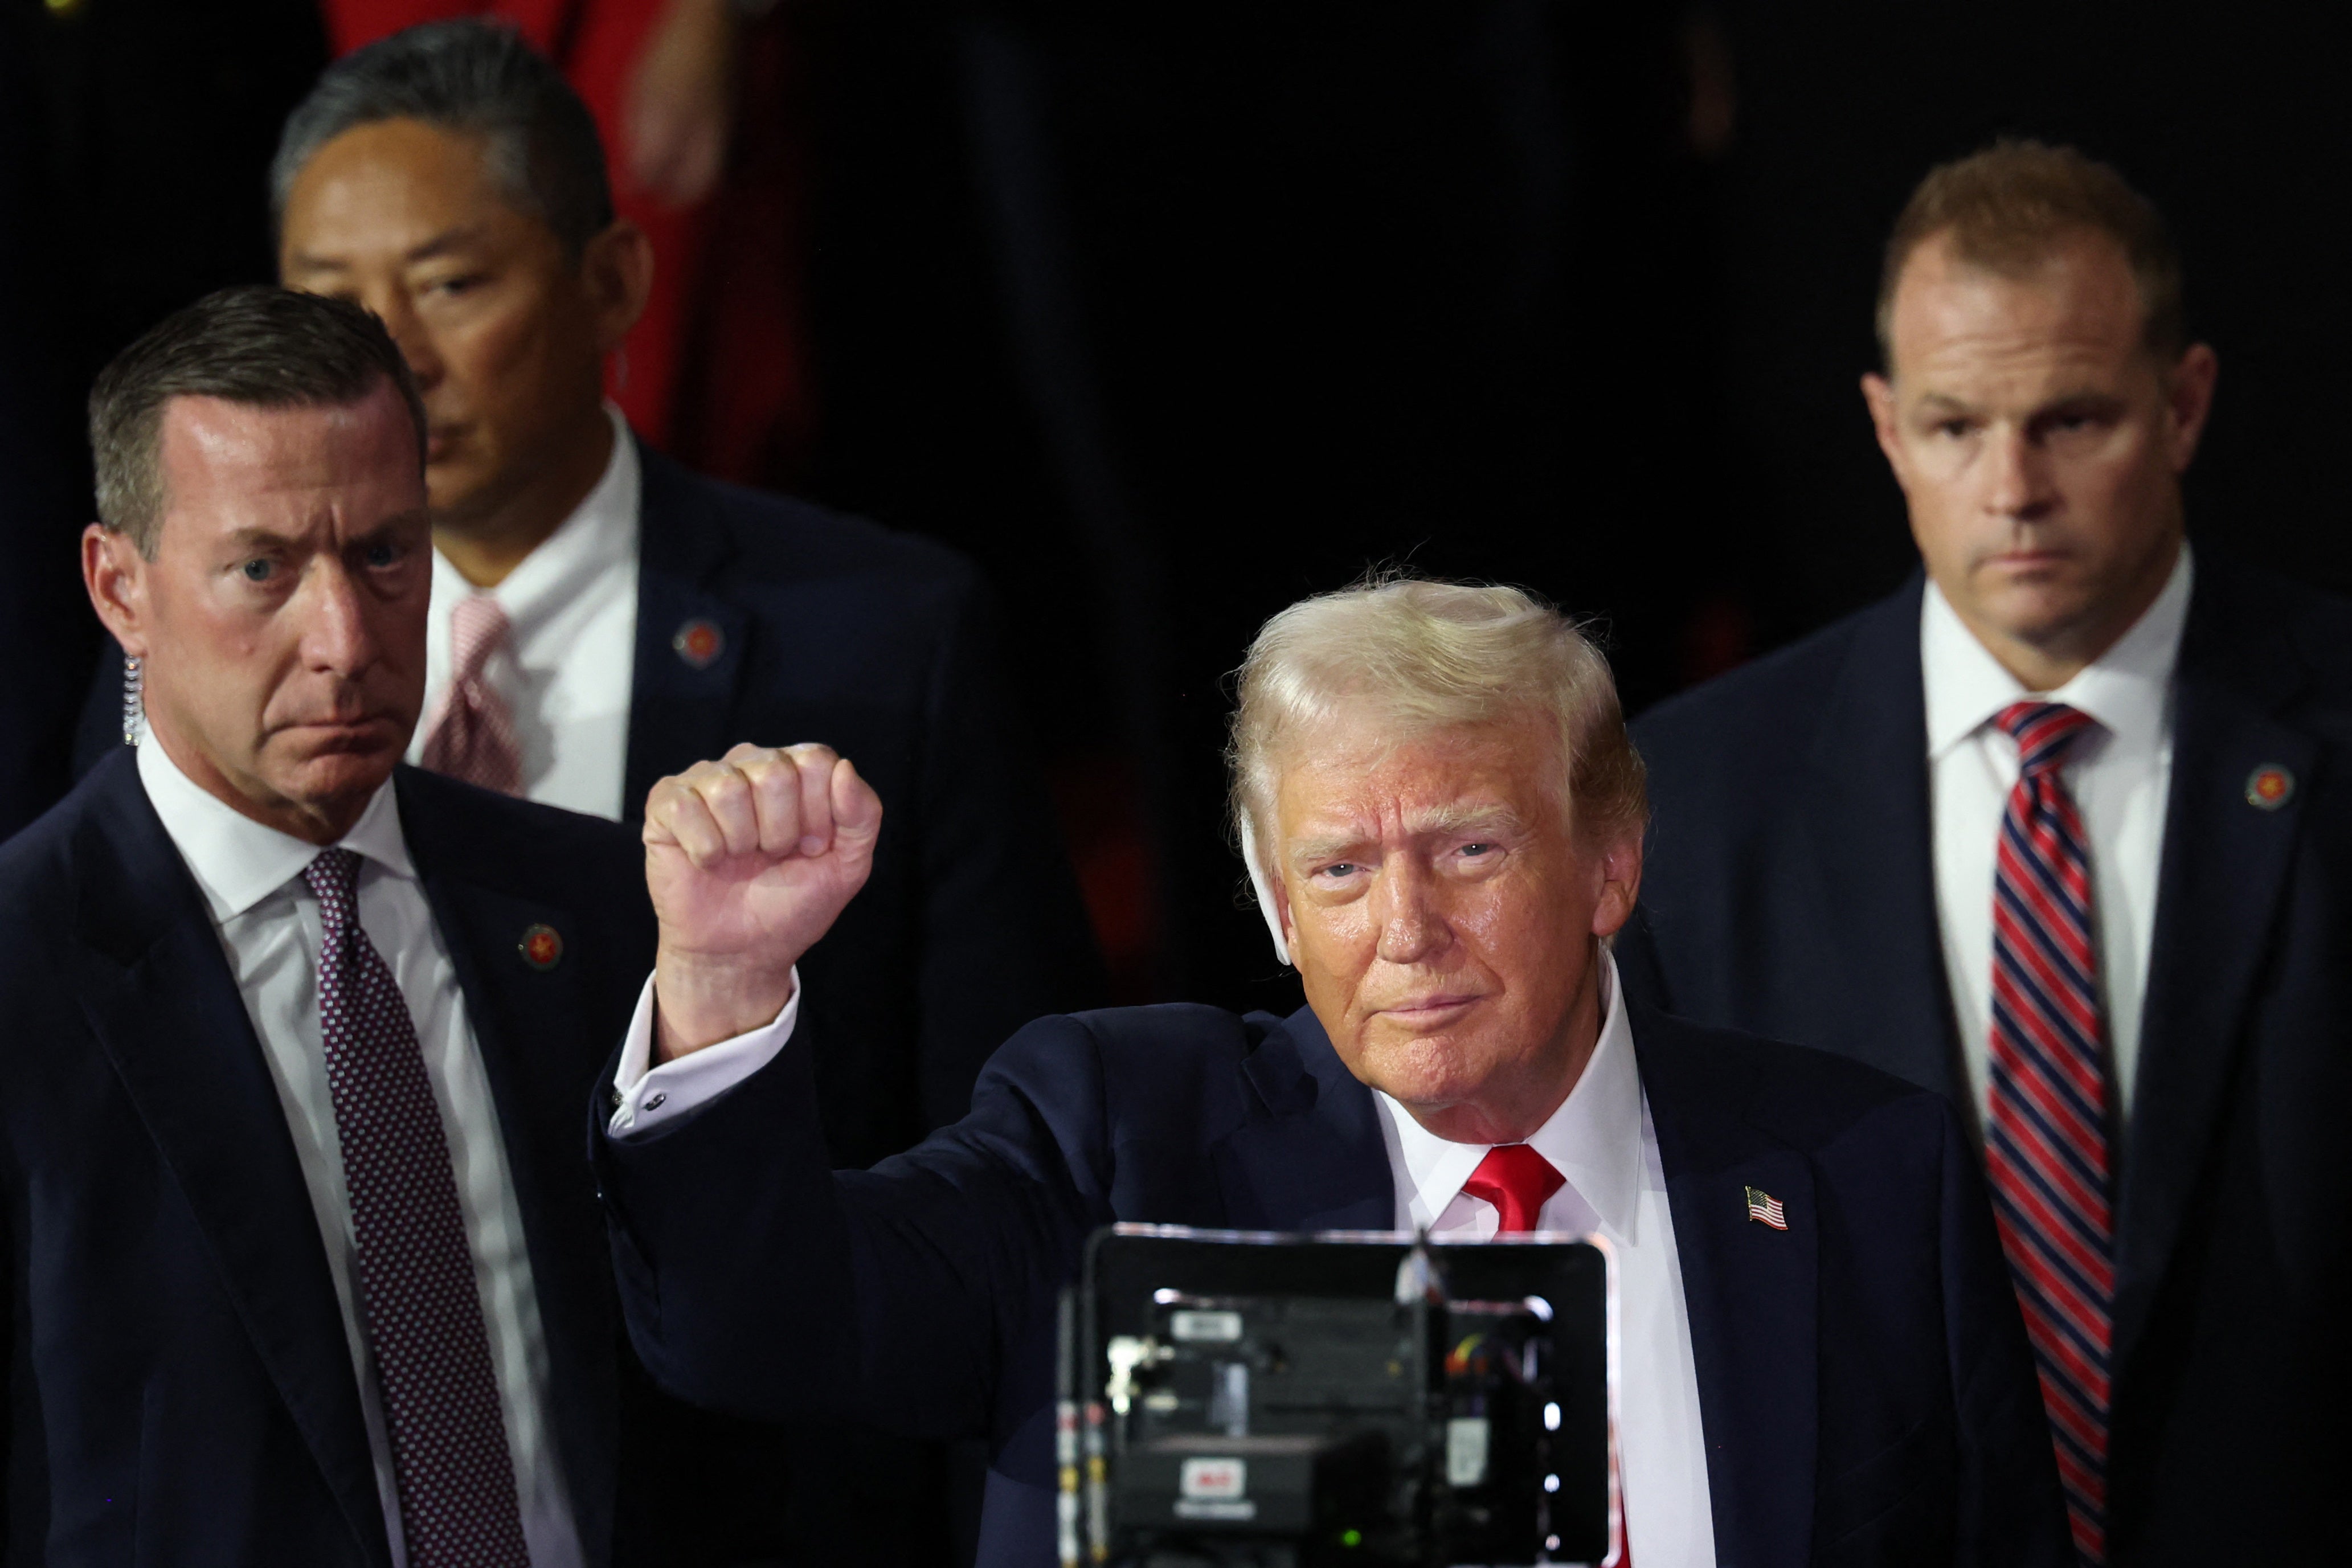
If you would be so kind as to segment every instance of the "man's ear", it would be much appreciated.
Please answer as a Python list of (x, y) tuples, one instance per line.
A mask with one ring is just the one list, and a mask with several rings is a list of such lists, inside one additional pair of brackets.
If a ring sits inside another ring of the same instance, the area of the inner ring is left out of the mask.
[(581, 271), (594, 318), (599, 352), (608, 353), (616, 350), (645, 311), (652, 283), (655, 263), (651, 243), (641, 228), (628, 219), (619, 219), (589, 241), (582, 256)]
[(2196, 452), (2211, 407), (2218, 374), (2218, 356), (2209, 345), (2200, 342), (2190, 345), (2167, 378), (2166, 390), (2173, 469), (2176, 475), (2186, 471)]
[(1594, 936), (1605, 938), (1612, 936), (1630, 919), (1636, 905), (1643, 860), (1643, 835), (1637, 831), (1613, 841), (1600, 850), (1602, 883), (1593, 914), (1591, 929)]
[(86, 590), (98, 617), (130, 657), (143, 658), (148, 655), (146, 587), (146, 563), (128, 534), (109, 529), (95, 521), (86, 528), (82, 539), (81, 558)]

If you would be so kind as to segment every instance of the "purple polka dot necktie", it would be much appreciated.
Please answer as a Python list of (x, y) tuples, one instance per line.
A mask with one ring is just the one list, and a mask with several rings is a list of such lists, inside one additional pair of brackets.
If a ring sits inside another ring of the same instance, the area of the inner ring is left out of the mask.
[(319, 998), (325, 1056), (357, 1246), (360, 1300), (376, 1367), (410, 1568), (529, 1568), (499, 1392), (446, 1137), (411, 1017), (390, 969), (359, 924), (355, 895), (360, 856), (338, 846), (322, 852), (303, 873), (320, 905), (324, 935), (319, 967)]

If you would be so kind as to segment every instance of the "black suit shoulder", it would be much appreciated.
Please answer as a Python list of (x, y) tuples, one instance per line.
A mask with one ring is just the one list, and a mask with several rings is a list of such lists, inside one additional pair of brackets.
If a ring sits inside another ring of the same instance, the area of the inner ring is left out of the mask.
[[(2233, 643), (2260, 632), (2276, 632), (2285, 638), (2315, 683), (2323, 702), (2337, 704), (2352, 701), (2352, 598), (2247, 564), (2224, 553), (2201, 548), (2196, 557), (2197, 585), (2192, 592), (2192, 619), (2210, 627), (2215, 642)], [(2184, 660), (2204, 651), (2184, 648)]]
[(1256, 1111), (1235, 1071), (1271, 1042), (1291, 1053), (1274, 1078), (1278, 1083), (1296, 1073), (1296, 1046), (1281, 1020), (1265, 1014), (1238, 1015), (1210, 1005), (1155, 1004), (1042, 1017), (1019, 1030), (996, 1051), (983, 1070), (974, 1097), (986, 1121), (1013, 1103), (1057, 1130), (1057, 1136), (1115, 1145), (1129, 1126), (1147, 1126), (1151, 1142), (1183, 1141), (1169, 1129), (1181, 1125), (1188, 1137), (1240, 1124)]
[[(1735, 1030), (1708, 1027), (1634, 1003), (1631, 1012), (1644, 1084), (1654, 1098), (1669, 1098), (1678, 1106), (1710, 1106), (1778, 1142), (1806, 1152), (1818, 1152), (1889, 1117), (1920, 1117), (1922, 1128), (1941, 1123), (1949, 1113), (1941, 1096), (1886, 1071), (1835, 1053)], [(1742, 1142), (1735, 1136), (1725, 1146), (1728, 1154)]]
[(663, 530), (719, 529), (730, 550), (728, 581), (784, 587), (845, 578), (873, 578), (899, 585), (903, 591), (963, 593), (978, 591), (982, 579), (973, 564), (941, 544), (793, 497), (747, 487), (695, 473), (667, 458), (647, 451), (645, 520), (649, 552), (658, 555), (665, 545), (688, 546), (705, 542), (655, 537)]
[(404, 831), (420, 862), (436, 871), (451, 871), (521, 895), (542, 896), (553, 889), (632, 887), (643, 894), (643, 844), (637, 830), (610, 821), (488, 790), (404, 763), (395, 772)]
[(0, 923), (12, 924), (26, 917), (44, 925), (56, 915), (55, 906), (44, 907), (40, 894), (55, 887), (70, 884), (71, 841), (87, 813), (91, 775), (18, 832), (0, 842)]
[(1631, 727), (1638, 747), (1650, 765), (1654, 783), (1674, 796), (1708, 783), (1743, 792), (1759, 767), (1770, 768), (1799, 757), (1816, 729), (1822, 705), (1843, 676), (1863, 640), (1885, 638), (1889, 621), (1903, 620), (1916, 625), (1921, 585), (1916, 580), (1899, 592), (1772, 653), (1651, 706)]

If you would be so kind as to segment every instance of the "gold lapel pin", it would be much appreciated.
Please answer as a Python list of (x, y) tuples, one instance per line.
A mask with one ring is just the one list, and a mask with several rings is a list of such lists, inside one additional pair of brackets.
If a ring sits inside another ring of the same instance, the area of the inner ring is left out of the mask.
[(1780, 1201), (1760, 1189), (1749, 1186), (1745, 1187), (1747, 1212), (1751, 1220), (1784, 1232), (1789, 1228), (1784, 1207)]

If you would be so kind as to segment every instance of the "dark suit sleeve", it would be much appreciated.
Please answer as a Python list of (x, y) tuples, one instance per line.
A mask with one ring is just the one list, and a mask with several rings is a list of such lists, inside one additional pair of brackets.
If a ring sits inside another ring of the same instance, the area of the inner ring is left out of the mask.
[(959, 595), (931, 674), (920, 779), (923, 892), (919, 1059), (920, 1092), (927, 1125), (945, 1126), (965, 1114), (979, 1071), (998, 1046), (1031, 1019), (1098, 1005), (1104, 1000), (1101, 967), (1040, 771), (1001, 688), (993, 613), (984, 593), (974, 585)]
[(1081, 1021), (1041, 1019), (1006, 1045), (978, 1089), (971, 1115), (910, 1152), (865, 1172), (831, 1172), (816, 1111), (811, 1041), (796, 1037), (760, 1072), (678, 1125), (625, 1143), (602, 1133), (605, 1104), (595, 1103), (595, 1148), (629, 1334), (647, 1369), (670, 1392), (722, 1412), (765, 1420), (851, 1418), (918, 1437), (985, 1437), (1001, 1446), (1050, 1394), (1051, 1326), (1058, 1285), (1074, 1275), (1083, 1239), (1109, 1218), (1099, 1055)]
[(1955, 1563), (1968, 1568), (1979, 1564), (2072, 1564), (2073, 1555), (2050, 1434), (2030, 1350), (1980, 1172), (1957, 1115), (1942, 1104), (1941, 1215), (1947, 1336), (1958, 1427), (1958, 1507)]

